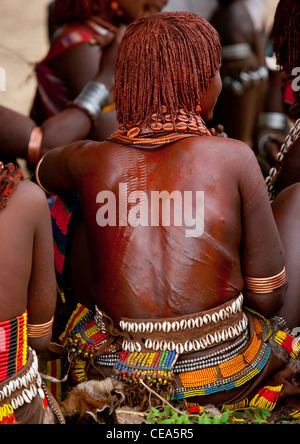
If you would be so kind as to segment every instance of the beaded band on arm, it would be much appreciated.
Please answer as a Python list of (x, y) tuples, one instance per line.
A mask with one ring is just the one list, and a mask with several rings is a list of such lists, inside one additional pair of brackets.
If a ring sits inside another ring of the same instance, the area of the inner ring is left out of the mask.
[(54, 320), (54, 315), (51, 320), (49, 322), (42, 324), (28, 324), (27, 329), (27, 334), (28, 338), (41, 338), (47, 335), (52, 329), (53, 324)]
[(32, 165), (36, 165), (38, 162), (40, 158), (41, 148), (43, 135), (42, 131), (40, 127), (34, 127), (31, 133), (31, 134), (28, 146), (28, 150), (27, 154), (28, 162)]
[(253, 278), (245, 276), (244, 279), (245, 284), (245, 288), (250, 291), (257, 294), (266, 294), (271, 293), (275, 290), (279, 288), (286, 283), (286, 271), (284, 266), (282, 271), (278, 274), (274, 276), (267, 278)]
[(79, 109), (87, 114), (91, 121), (93, 126), (96, 126), (97, 124), (100, 113), (107, 103), (109, 96), (109, 92), (105, 85), (101, 83), (90, 81), (85, 86), (81, 92), (74, 101), (68, 102), (68, 107), (75, 107)]

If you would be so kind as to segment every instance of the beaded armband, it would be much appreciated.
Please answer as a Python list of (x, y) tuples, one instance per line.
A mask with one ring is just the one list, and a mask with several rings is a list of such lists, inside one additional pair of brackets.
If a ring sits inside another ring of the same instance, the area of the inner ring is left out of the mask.
[(258, 278), (244, 277), (245, 284), (245, 288), (250, 291), (257, 294), (262, 294), (271, 293), (275, 290), (279, 288), (286, 283), (286, 271), (284, 266), (282, 271), (278, 274), (274, 276), (266, 278)]
[(53, 324), (54, 320), (54, 316), (49, 322), (42, 324), (28, 324), (28, 331), (27, 329), (28, 338), (41, 338), (47, 335), (52, 329)]

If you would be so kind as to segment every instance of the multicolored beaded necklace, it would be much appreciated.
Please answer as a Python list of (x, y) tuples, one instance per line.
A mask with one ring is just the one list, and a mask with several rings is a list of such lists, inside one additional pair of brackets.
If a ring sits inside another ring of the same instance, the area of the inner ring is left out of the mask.
[(161, 115), (157, 114), (152, 114), (151, 119), (150, 127), (146, 128), (144, 123), (140, 122), (135, 124), (131, 122), (125, 125), (121, 125), (118, 131), (111, 135), (108, 140), (141, 149), (156, 149), (169, 143), (175, 142), (188, 137), (197, 136), (213, 136), (207, 128), (203, 120), (200, 115), (202, 109), (198, 106), (195, 113), (189, 113), (183, 109), (180, 109), (175, 116), (169, 114), (166, 106), (163, 106)]

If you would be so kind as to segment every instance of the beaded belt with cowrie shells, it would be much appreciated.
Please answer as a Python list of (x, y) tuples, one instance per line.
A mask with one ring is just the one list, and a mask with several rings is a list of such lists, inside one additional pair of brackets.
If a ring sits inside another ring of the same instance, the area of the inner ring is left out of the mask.
[(136, 352), (141, 352), (174, 351), (179, 355), (186, 354), (207, 349), (214, 346), (239, 337), (246, 329), (248, 325), (248, 320), (246, 315), (243, 311), (243, 296), (241, 293), (239, 296), (216, 308), (203, 312), (184, 316), (176, 318), (166, 318), (158, 320), (144, 320), (140, 321), (123, 318), (120, 321), (120, 327), (122, 332), (123, 340), (122, 347), (123, 351)]
[(23, 369), (14, 376), (0, 384), (0, 408), (4, 405), (10, 405), (15, 410), (26, 404), (30, 404), (33, 399), (37, 396), (40, 396), (43, 400), (45, 396), (43, 389), (41, 377), (38, 371), (38, 360), (35, 351), (28, 347), (29, 356), (27, 363)]

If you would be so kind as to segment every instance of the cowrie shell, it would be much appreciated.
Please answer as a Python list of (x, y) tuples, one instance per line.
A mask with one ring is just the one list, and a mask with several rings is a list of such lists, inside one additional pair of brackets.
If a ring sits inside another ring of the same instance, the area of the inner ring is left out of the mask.
[(160, 345), (160, 349), (163, 351), (167, 350), (168, 345), (166, 341), (162, 340), (164, 341), (161, 341)]
[(168, 345), (168, 350), (170, 351), (174, 351), (175, 349), (175, 343), (173, 342), (169, 342)]
[(162, 324), (158, 322), (156, 323), (155, 323), (154, 327), (156, 331), (160, 332), (162, 327), (161, 325)]
[(158, 340), (154, 340), (156, 341), (153, 341), (153, 349), (156, 351), (158, 351), (160, 346), (160, 344)]
[(148, 339), (147, 339), (145, 343), (145, 347), (148, 349), (151, 349), (152, 347), (152, 340)]
[(194, 341), (193, 339), (193, 346), (195, 351), (199, 351), (201, 347), (201, 346), (199, 341), (195, 339)]
[(236, 301), (235, 300), (232, 304), (232, 310), (233, 314), (237, 314), (238, 309)]
[(137, 342), (135, 344), (135, 349), (137, 352), (141, 352), (142, 348), (140, 344)]
[(214, 323), (218, 323), (219, 321), (219, 315), (217, 313), (213, 313), (212, 316), (212, 320)]
[(166, 321), (164, 323), (163, 321), (162, 327), (164, 332), (170, 332), (171, 328), (171, 323)]
[(24, 400), (22, 396), (20, 395), (18, 395), (17, 398), (18, 403), (21, 408), (24, 404)]
[(229, 317), (232, 313), (232, 307), (228, 306), (226, 309), (227, 313), (227, 317)]
[(235, 332), (237, 336), (240, 335), (241, 331), (240, 327), (237, 325), (234, 327), (235, 331)]
[(139, 331), (140, 333), (144, 333), (146, 328), (144, 323), (140, 323), (139, 326)]
[(44, 399), (45, 397), (45, 395), (43, 389), (39, 388), (38, 391), (38, 393), (41, 399)]
[(208, 345), (210, 345), (210, 346), (214, 344), (215, 340), (213, 336), (210, 334), (209, 333), (206, 337), (206, 342), (207, 340)]
[(223, 321), (227, 316), (226, 311), (223, 309), (222, 308), (219, 312), (219, 318)]
[(205, 339), (203, 338), (201, 339), (200, 340), (200, 344), (202, 349), (208, 348), (207, 347), (207, 343)]
[(190, 341), (186, 341), (184, 347), (185, 351), (188, 352), (192, 351), (193, 347), (192, 343)]
[(233, 339), (235, 336), (235, 332), (234, 327), (230, 326), (228, 330), (228, 334), (231, 339)]
[(30, 391), (26, 389), (25, 389), (22, 394), (23, 398), (26, 403), (30, 404), (32, 400), (32, 395)]
[(15, 399), (15, 398), (11, 400), (11, 405), (15, 411), (16, 410), (17, 410), (19, 406), (17, 399)]
[(180, 328), (183, 330), (185, 330), (187, 326), (187, 321), (184, 319), (180, 321)]
[(175, 332), (179, 331), (180, 327), (180, 323), (177, 321), (176, 321), (172, 323), (172, 330)]
[(16, 389), (16, 382), (12, 380), (13, 381), (10, 381), (9, 385), (12, 392), (14, 392)]
[(30, 388), (31, 394), (32, 392), (33, 397), (35, 397), (37, 393), (37, 390), (35, 386), (33, 385), (31, 385)]
[(203, 316), (203, 320), (205, 324), (209, 324), (211, 322), (211, 318), (210, 315), (207, 314)]
[(148, 322), (146, 325), (146, 330), (148, 333), (152, 333), (153, 331), (153, 324), (152, 322)]
[(189, 319), (188, 322), (188, 328), (190, 329), (194, 329), (195, 327), (195, 323), (194, 319)]
[(221, 332), (215, 332), (214, 338), (215, 336), (215, 340), (217, 343), (221, 342), (222, 338), (221, 334), (219, 333)]
[(223, 330), (221, 334), (223, 342), (224, 340), (225, 342), (228, 338), (228, 332), (225, 330)]
[(184, 348), (182, 344), (181, 343), (177, 343), (179, 344), (176, 344), (176, 351), (178, 354), (182, 354), (184, 352)]

